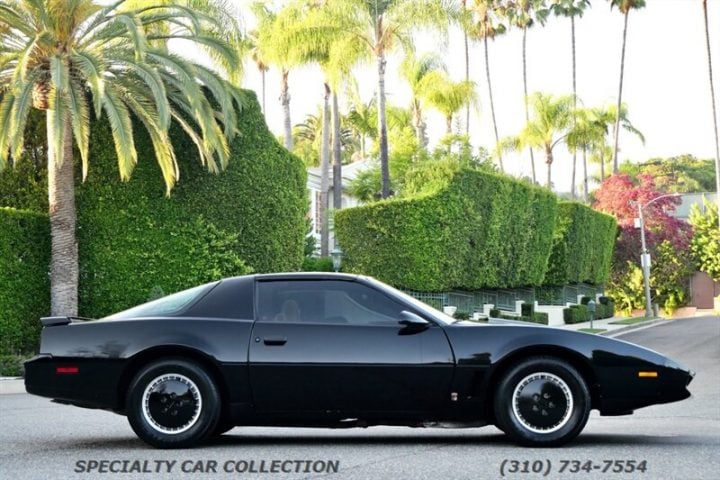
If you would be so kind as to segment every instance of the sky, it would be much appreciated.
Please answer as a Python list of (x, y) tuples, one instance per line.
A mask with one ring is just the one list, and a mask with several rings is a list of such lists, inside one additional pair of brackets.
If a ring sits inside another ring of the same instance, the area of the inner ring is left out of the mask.
[[(635, 162), (688, 153), (701, 158), (712, 158), (714, 154), (711, 105), (701, 0), (647, 0), (647, 7), (639, 11), (631, 11), (629, 19), (623, 94), (623, 102), (628, 105), (630, 121), (646, 136), (646, 144), (624, 131), (620, 138), (620, 159)], [(623, 16), (605, 0), (593, 0), (591, 8), (576, 22), (577, 85), (579, 98), (585, 106), (605, 105), (617, 102), (623, 22)], [(527, 34), (528, 90), (557, 94), (572, 93), (570, 19), (552, 17), (544, 27), (534, 27)], [(524, 125), (521, 52), (521, 32), (514, 30), (490, 43), (490, 60), (495, 109), (500, 137), (517, 134)], [(471, 113), (470, 131), (472, 144), (490, 149), (494, 146), (482, 45), (478, 43), (470, 48), (470, 77), (477, 83), (480, 96), (479, 112)], [(323, 97), (322, 75), (317, 67), (306, 67), (290, 72), (291, 113), (293, 124), (301, 122), (307, 114), (316, 112)], [(458, 80), (464, 77), (463, 40), (460, 30), (452, 30), (445, 45), (439, 37), (431, 32), (419, 32), (416, 41), (417, 52), (433, 51), (444, 58), (451, 76)], [(278, 72), (271, 69), (267, 74), (267, 124), (276, 135), (282, 134), (282, 112), (279, 97), (280, 78)], [(407, 107), (410, 99), (409, 87), (396, 76), (401, 54), (389, 57), (386, 84), (388, 102)], [(716, 96), (720, 95), (720, 0), (708, 0)], [(570, 191), (571, 155), (562, 148), (556, 155), (552, 176), (556, 190)], [(376, 75), (374, 64), (367, 64), (353, 71), (366, 101), (375, 93)], [(514, 154), (505, 157), (505, 170), (514, 175), (530, 175), (529, 154)], [(445, 133), (444, 120), (438, 112), (427, 111), (427, 121), (431, 145)], [(247, 64), (244, 86), (260, 92), (260, 76), (253, 64)], [(253, 20), (244, 0), (237, 0), (245, 26), (252, 27)], [(545, 167), (535, 154), (539, 181), (545, 182)]]

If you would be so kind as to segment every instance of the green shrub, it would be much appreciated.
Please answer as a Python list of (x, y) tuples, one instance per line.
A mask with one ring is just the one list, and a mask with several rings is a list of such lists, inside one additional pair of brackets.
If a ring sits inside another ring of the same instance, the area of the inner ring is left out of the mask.
[(391, 199), (364, 206), (338, 211), (335, 215), (336, 234), (345, 253), (344, 265), (348, 271), (370, 275), (398, 287), (422, 291), (439, 291), (455, 289), (505, 288), (540, 284), (544, 277), (551, 246), (556, 207), (556, 197), (547, 190), (497, 174), (461, 169), (444, 184), (438, 182), (435, 189), (409, 198)]
[(500, 316), (501, 314), (499, 309), (492, 308), (494, 309), (490, 309), (489, 313), (490, 317), (500, 318)]
[(457, 312), (452, 316), (455, 318), (459, 320), (466, 320), (470, 319), (470, 314), (466, 312)]
[(585, 322), (590, 320), (589, 312), (586, 305), (571, 305), (563, 310), (563, 317), (566, 324), (572, 324)]
[(40, 326), (39, 318), (49, 313), (49, 225), (47, 216), (37, 213), (6, 208), (0, 208), (0, 356), (30, 354), (38, 348)]
[(564, 285), (572, 283), (580, 283), (603, 284), (608, 280), (617, 230), (617, 224), (614, 218), (576, 202), (559, 202), (557, 220), (553, 238), (552, 252), (548, 262), (548, 269), (544, 281), (544, 285)]
[[(498, 318), (512, 320), (522, 321), (547, 325), (549, 322), (549, 317), (547, 313), (535, 312), (531, 315), (519, 315), (521, 316), (499, 313), (496, 317)], [(491, 316), (495, 316), (491, 312)]]
[(521, 306), (521, 315), (527, 317), (533, 317), (534, 311), (534, 303), (522, 303)]
[(0, 353), (0, 376), (13, 377), (24, 376), (24, 368), (23, 364), (31, 355), (20, 355), (10, 354), (8, 355)]
[(302, 266), (301, 270), (305, 272), (334, 272), (332, 258), (326, 257), (305, 257)]
[(548, 313), (542, 312), (533, 312), (532, 319), (533, 322), (541, 324), (548, 325), (549, 323), (549, 317)]

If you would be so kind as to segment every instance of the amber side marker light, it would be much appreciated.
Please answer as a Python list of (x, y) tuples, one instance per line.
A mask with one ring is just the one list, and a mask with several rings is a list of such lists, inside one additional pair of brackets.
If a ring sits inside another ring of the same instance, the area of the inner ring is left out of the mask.
[(657, 378), (658, 376), (658, 372), (654, 371), (639, 371), (638, 373), (638, 377), (641, 378)]
[(79, 368), (76, 366), (70, 366), (66, 367), (57, 367), (56, 370), (56, 374), (75, 374), (79, 373)]

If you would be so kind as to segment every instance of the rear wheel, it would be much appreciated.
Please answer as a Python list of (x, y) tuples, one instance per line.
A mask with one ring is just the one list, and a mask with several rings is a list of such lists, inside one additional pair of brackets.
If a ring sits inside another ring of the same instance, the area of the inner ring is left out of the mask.
[(219, 421), (212, 435), (213, 436), (219, 436), (224, 434), (235, 428), (236, 425), (232, 422), (228, 421)]
[(523, 445), (537, 447), (549, 447), (562, 445), (576, 437), (582, 430), (588, 420), (591, 404), (589, 391), (581, 375), (569, 364), (559, 359), (548, 357), (534, 357), (523, 361), (512, 368), (501, 378), (494, 400), (495, 416), (499, 427), (514, 440)]
[(146, 443), (159, 448), (183, 448), (197, 444), (214, 432), (219, 420), (221, 408), (219, 391), (212, 379), (199, 365), (184, 359), (177, 358), (158, 361), (148, 365), (139, 371), (130, 384), (126, 403), (128, 420), (135, 433)]

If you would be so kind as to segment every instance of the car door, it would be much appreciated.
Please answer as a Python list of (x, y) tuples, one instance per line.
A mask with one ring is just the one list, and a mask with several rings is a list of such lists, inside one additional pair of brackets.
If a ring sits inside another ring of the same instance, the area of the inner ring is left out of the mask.
[(398, 412), (410, 415), (419, 412), (433, 411), (447, 404), (453, 368), (453, 355), (442, 327), (432, 323), (420, 328), (401, 324), (401, 311), (412, 309), (373, 287), (353, 280), (257, 280), (256, 317), (249, 352), (250, 381), (255, 408), (259, 412), (307, 412), (340, 414)]

